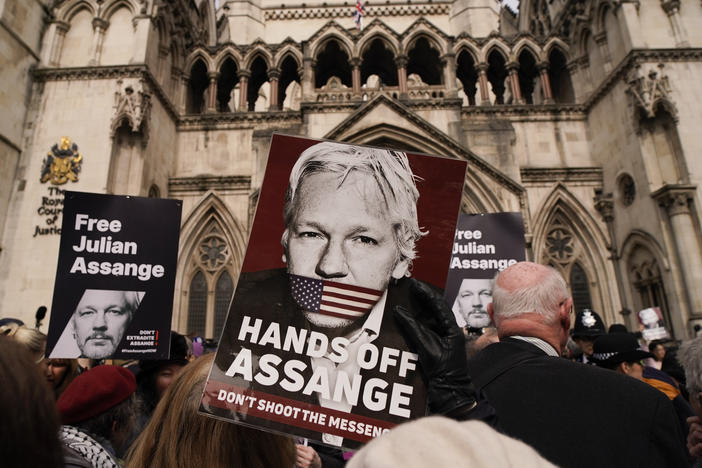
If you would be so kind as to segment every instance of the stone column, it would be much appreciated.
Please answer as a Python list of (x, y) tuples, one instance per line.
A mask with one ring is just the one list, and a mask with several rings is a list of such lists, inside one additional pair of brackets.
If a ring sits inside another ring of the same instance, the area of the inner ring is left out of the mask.
[(572, 85), (574, 97), (574, 102), (576, 102), (585, 94), (584, 91), (580, 91), (581, 84), (580, 75), (578, 72), (579, 64), (578, 59), (574, 59), (567, 62), (566, 65), (566, 70), (570, 78)]
[(518, 74), (519, 64), (516, 62), (511, 62), (505, 65), (507, 70), (508, 70), (509, 82), (511, 86), (512, 95), (513, 99), (513, 103), (518, 104), (524, 104), (525, 102), (522, 95), (519, 82), (519, 78)]
[(314, 68), (316, 65), (316, 60), (310, 57), (304, 57), (303, 62), (302, 84), (302, 100), (309, 101), (314, 99), (315, 87), (315, 83)]
[(486, 63), (479, 63), (476, 67), (478, 74), (478, 86), (480, 93), (480, 105), (490, 105), (492, 104), (489, 99), (489, 92), (487, 75), (487, 71), (490, 66)]
[(457, 97), (456, 78), (456, 69), (455, 54), (452, 52), (446, 54), (441, 57), (442, 64), (444, 68), (444, 77), (446, 93), (445, 97), (449, 98), (453, 98)]
[(539, 75), (545, 104), (550, 104), (554, 102), (551, 88), (550, 83), (550, 79), (548, 73), (549, 66), (548, 62), (541, 62), (537, 64)]
[(352, 68), (352, 91), (355, 97), (360, 97), (361, 89), (361, 72), (360, 67), (361, 63), (361, 59), (357, 57), (353, 57), (350, 61)]
[[(694, 202), (695, 194), (695, 186), (687, 185), (666, 185), (651, 195), (667, 213), (670, 229), (676, 248), (680, 264), (681, 274), (690, 304), (691, 317), (681, 317), (686, 324), (690, 318), (702, 319), (702, 266), (702, 251), (698, 242), (699, 231), (691, 207)], [(685, 313), (685, 306), (680, 308)]]
[(157, 80), (162, 83), (165, 89), (166, 65), (166, 60), (171, 50), (165, 45), (160, 45), (158, 49), (158, 61)]
[(53, 66), (58, 66), (64, 42), (65, 36), (70, 27), (68, 23), (60, 21), (57, 21), (54, 23), (55, 27), (55, 38), (52, 45), (50, 54), (48, 63)]
[[(157, 35), (152, 36), (152, 18), (148, 15), (140, 14), (133, 17), (132, 22), (134, 30), (134, 39), (132, 53), (130, 63), (145, 63), (147, 60), (147, 51), (148, 45), (152, 37), (156, 37)], [(146, 3), (142, 1), (141, 3)]]
[(208, 101), (206, 104), (206, 112), (217, 112), (217, 84), (220, 73), (216, 71), (208, 71), (208, 77), (210, 81), (208, 91)]
[(661, 6), (668, 16), (671, 27), (676, 43), (676, 47), (686, 47), (690, 46), (686, 32), (680, 18), (680, 0), (661, 0)]
[(239, 79), (239, 111), (246, 112), (248, 111), (247, 91), (248, 85), (248, 80), (251, 75), (251, 71), (244, 69), (242, 69), (237, 72)]
[(602, 193), (601, 189), (595, 190), (594, 205), (601, 217), (606, 224), (609, 236), (609, 242), (610, 260), (612, 261), (618, 289), (621, 309), (619, 313), (622, 315), (622, 319), (627, 322), (628, 327), (635, 324), (630, 323), (629, 310), (626, 299), (624, 278), (621, 270), (620, 257), (617, 245), (617, 239), (614, 221), (614, 201), (612, 193)]
[[(172, 65), (171, 70), (170, 81), (168, 84), (168, 89), (165, 90), (167, 94), (171, 94), (171, 99), (173, 103), (176, 107), (180, 109), (181, 89), (180, 85), (182, 72), (178, 67)], [(183, 112), (181, 109), (181, 113)]]
[(269, 110), (272, 111), (277, 110), (281, 107), (278, 104), (279, 88), (279, 84), (280, 70), (276, 68), (272, 68), (268, 70), (268, 75), (270, 87), (270, 91)]
[(88, 63), (91, 65), (99, 65), (105, 33), (109, 23), (101, 18), (95, 17), (92, 22), (94, 32), (93, 37), (93, 41), (91, 47), (91, 58)]
[(609, 73), (612, 68), (611, 60), (611, 56), (607, 42), (606, 32), (603, 31), (593, 37), (600, 51), (603, 61), (603, 66), (605, 73)]
[(407, 73), (406, 68), (408, 61), (408, 57), (404, 55), (399, 55), (395, 57), (395, 63), (397, 67), (398, 80), (398, 84), (401, 98), (407, 98), (408, 96)]
[(187, 110), (187, 102), (188, 88), (190, 80), (190, 76), (184, 73), (180, 75), (179, 97), (179, 102), (180, 112), (184, 114)]

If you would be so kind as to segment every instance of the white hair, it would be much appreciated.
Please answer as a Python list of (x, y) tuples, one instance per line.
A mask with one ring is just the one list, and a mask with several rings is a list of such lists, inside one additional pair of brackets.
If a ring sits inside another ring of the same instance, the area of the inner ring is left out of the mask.
[(534, 313), (543, 316), (550, 325), (558, 319), (558, 308), (569, 296), (565, 280), (555, 269), (548, 267), (548, 272), (539, 283), (533, 284), (513, 290), (509, 290), (500, 286), (499, 281), (500, 272), (495, 276), (492, 295), (494, 313), (496, 322), (509, 318), (514, 318), (527, 313)]
[(677, 352), (677, 359), (684, 368), (686, 380), (686, 386), (690, 394), (697, 393), (702, 391), (702, 336), (683, 342)]
[(416, 186), (417, 177), (412, 172), (406, 154), (402, 152), (331, 142), (322, 142), (310, 147), (303, 152), (296, 162), (291, 172), (284, 207), (284, 219), (286, 228), (281, 239), (282, 245), (287, 248), (290, 226), (297, 212), (296, 195), (304, 179), (311, 174), (319, 172), (337, 173), (340, 187), (351, 172), (356, 171), (374, 178), (385, 200), (390, 218), (394, 228), (395, 238), (401, 260), (412, 261), (416, 256), (415, 242), (428, 233), (419, 228), (416, 205), (419, 197), (419, 192)]

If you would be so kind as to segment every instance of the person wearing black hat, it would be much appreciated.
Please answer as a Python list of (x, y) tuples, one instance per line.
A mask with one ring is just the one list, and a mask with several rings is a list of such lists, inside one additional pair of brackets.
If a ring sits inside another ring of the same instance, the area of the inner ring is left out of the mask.
[(184, 366), (188, 364), (191, 357), (190, 351), (185, 337), (175, 331), (171, 331), (170, 358), (163, 360), (140, 360), (137, 366), (130, 366), (130, 370), (136, 374), (137, 389), (136, 391), (141, 403), (139, 412), (136, 416), (136, 420), (133, 429), (128, 438), (128, 446), (131, 446), (147, 425), (158, 403), (168, 387), (180, 372)]
[(638, 339), (632, 334), (626, 333), (611, 333), (597, 338), (594, 343), (594, 351), (591, 360), (597, 365), (634, 378), (650, 385), (665, 394), (672, 403), (677, 415), (684, 443), (687, 432), (687, 419), (695, 414), (693, 410), (682, 395), (676, 382), (669, 375), (664, 372), (649, 366), (645, 366), (642, 361), (647, 358), (652, 358), (653, 354), (639, 348)]
[(629, 332), (625, 325), (620, 323), (615, 323), (609, 326), (608, 333), (629, 333)]
[(597, 337), (604, 335), (606, 332), (604, 323), (600, 316), (595, 311), (588, 309), (584, 309), (577, 313), (575, 321), (574, 327), (571, 333), (573, 339), (583, 352), (583, 354), (577, 357), (574, 361), (586, 364), (594, 364), (590, 359), (593, 352), (593, 344)]
[(136, 373), (137, 387), (137, 394), (142, 398), (144, 410), (148, 420), (161, 397), (170, 383), (182, 369), (189, 362), (190, 354), (187, 342), (184, 336), (172, 330), (171, 335), (170, 355), (169, 359), (161, 360), (139, 360), (139, 368)]
[(618, 333), (610, 333), (597, 338), (593, 344), (593, 353), (591, 357), (592, 362), (597, 365), (637, 379), (643, 381), (643, 372), (644, 366), (641, 362), (643, 359), (653, 357), (651, 353), (639, 349), (638, 342), (634, 336), (630, 334)]

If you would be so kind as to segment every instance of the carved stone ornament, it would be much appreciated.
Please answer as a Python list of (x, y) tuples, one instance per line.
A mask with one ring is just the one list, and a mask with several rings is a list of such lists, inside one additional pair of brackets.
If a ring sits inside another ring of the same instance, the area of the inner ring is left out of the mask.
[(215, 230), (204, 238), (201, 242), (198, 248), (199, 261), (202, 267), (211, 272), (217, 271), (220, 267), (229, 261), (230, 255), (230, 251), (226, 239)]
[(41, 176), (40, 179), (42, 183), (49, 181), (54, 185), (60, 185), (64, 184), (68, 181), (77, 182), (82, 163), (82, 156), (78, 151), (78, 146), (67, 137), (61, 137), (60, 143), (53, 145), (47, 155), (42, 164)]
[(142, 132), (142, 144), (145, 145), (148, 140), (148, 123), (150, 114), (151, 102), (151, 94), (145, 90), (145, 84), (143, 79), (133, 80), (128, 80), (133, 82), (126, 83), (121, 78), (117, 82), (117, 90), (115, 93), (115, 99), (114, 110), (111, 128), (112, 137), (125, 119), (126, 120), (132, 132)]
[[(632, 96), (636, 106), (643, 110), (646, 117), (651, 118), (655, 117), (657, 105), (660, 101), (666, 101), (671, 107), (670, 96), (671, 91), (667, 75), (662, 74), (664, 66), (662, 63), (658, 65), (659, 73), (652, 68), (646, 76), (640, 76), (640, 66), (636, 66), (629, 79), (627, 92)], [(671, 114), (676, 114), (672, 111)]]
[(614, 205), (612, 193), (603, 193), (602, 190), (595, 190), (594, 204), (595, 208), (598, 212), (604, 221), (608, 223), (614, 220)]
[(692, 185), (686, 185), (668, 184), (651, 193), (651, 197), (658, 202), (659, 206), (664, 207), (670, 217), (678, 215), (689, 215), (691, 212), (689, 202), (694, 200), (696, 187)]
[(574, 250), (574, 242), (572, 234), (562, 226), (559, 226), (552, 229), (547, 235), (546, 240), (547, 254), (553, 259), (560, 263), (569, 262), (573, 256)]

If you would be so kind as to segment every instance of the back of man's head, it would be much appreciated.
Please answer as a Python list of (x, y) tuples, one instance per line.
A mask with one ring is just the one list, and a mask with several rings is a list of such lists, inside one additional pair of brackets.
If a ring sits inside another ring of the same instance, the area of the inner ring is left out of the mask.
[[(558, 335), (558, 350), (564, 345), (570, 323), (568, 315), (572, 301), (569, 296), (566, 284), (561, 275), (552, 268), (530, 262), (519, 262), (499, 273), (496, 277), (493, 289), (492, 303), (489, 309), (500, 336), (521, 335), (538, 337), (548, 340)], [(564, 324), (566, 328), (566, 336), (561, 336)]]

